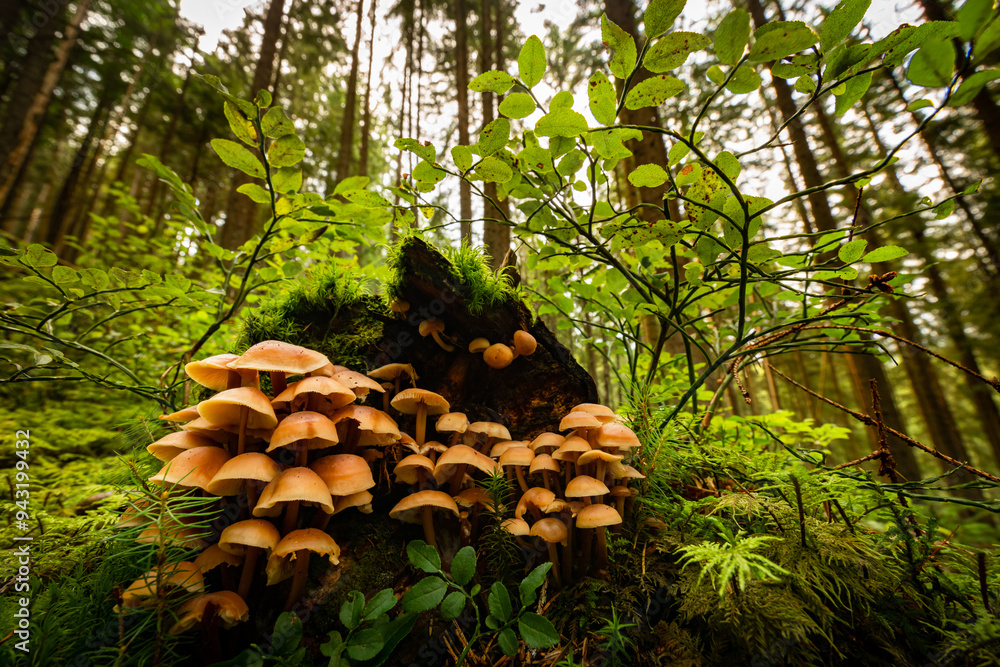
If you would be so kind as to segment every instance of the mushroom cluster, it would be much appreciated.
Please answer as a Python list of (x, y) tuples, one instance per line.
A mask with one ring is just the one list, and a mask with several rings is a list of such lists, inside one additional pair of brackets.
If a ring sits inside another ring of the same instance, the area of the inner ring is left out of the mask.
[[(178, 633), (194, 628), (206, 613), (226, 627), (249, 617), (248, 600), (262, 598), (273, 585), (292, 578), (284, 609), (290, 609), (304, 594), (310, 558), (328, 558), (332, 564), (339, 564), (340, 547), (327, 531), (331, 516), (351, 508), (371, 513), (371, 489), (375, 484), (370, 463), (383, 456), (381, 450), (403, 438), (395, 421), (383, 411), (361, 404), (371, 394), (388, 391), (375, 379), (333, 364), (321, 353), (279, 341), (265, 341), (250, 348), (242, 355), (219, 355), (187, 364), (185, 370), (192, 380), (218, 393), (162, 419), (179, 423), (181, 428), (146, 447), (165, 466), (148, 481), (169, 487), (164, 494), (182, 493), (215, 497), (223, 515), (238, 519), (216, 534), (178, 525), (167, 538), (154, 527), (141, 532), (140, 541), (169, 539), (184, 546), (204, 549), (190, 566), (190, 582), (182, 582), (187, 590), (203, 594), (184, 605), (182, 618), (170, 631)], [(151, 575), (147, 574), (124, 605), (140, 606)], [(141, 511), (128, 512), (120, 525), (136, 525), (143, 520)], [(271, 396), (260, 390), (259, 373), (270, 374)], [(164, 564), (172, 573), (165, 581), (174, 582), (182, 564)], [(209, 586), (222, 589), (215, 593), (204, 593)]]
[(491, 343), (487, 338), (481, 337), (473, 339), (468, 346), (469, 352), (475, 354), (482, 353), (484, 362), (493, 369), (502, 369), (507, 367), (519, 356), (528, 356), (534, 353), (537, 347), (536, 339), (529, 333), (523, 330), (519, 330), (514, 333), (512, 341), (508, 344), (504, 343)]

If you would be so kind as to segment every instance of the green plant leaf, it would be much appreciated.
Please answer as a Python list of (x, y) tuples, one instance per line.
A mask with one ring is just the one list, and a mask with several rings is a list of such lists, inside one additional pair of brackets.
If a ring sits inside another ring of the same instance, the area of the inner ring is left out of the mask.
[(506, 93), (514, 84), (514, 78), (505, 72), (494, 70), (483, 73), (475, 77), (469, 84), (469, 89), (479, 93), (490, 92), (501, 94)]
[(665, 74), (650, 77), (642, 81), (631, 89), (626, 98), (625, 108), (634, 110), (646, 107), (657, 106), (667, 99), (676, 95), (684, 89), (684, 84), (680, 80)]
[(459, 171), (464, 172), (471, 168), (473, 161), (473, 155), (469, 147), (465, 146), (459, 145), (451, 148), (451, 155), (454, 162)]
[(421, 161), (414, 169), (412, 176), (416, 184), (416, 188), (421, 192), (431, 192), (438, 183), (445, 178), (447, 174), (444, 170), (434, 167), (429, 162)]
[[(536, 567), (523, 579), (519, 585), (519, 595), (522, 606), (526, 607), (533, 603), (537, 598), (536, 591), (544, 582), (548, 573), (552, 566), (552, 562), (546, 562)], [(616, 272), (617, 275), (622, 275)]]
[(213, 139), (210, 143), (215, 152), (226, 165), (239, 170), (255, 178), (265, 178), (265, 171), (263, 165), (254, 153), (241, 144), (225, 139)]
[(971, 41), (976, 35), (987, 23), (993, 13), (993, 0), (967, 0), (957, 12), (956, 19), (959, 25), (959, 35), (963, 41)]
[(942, 87), (950, 84), (954, 71), (956, 54), (952, 42), (941, 40), (932, 40), (925, 43), (912, 58), (907, 69), (907, 77), (911, 83), (927, 87)]
[(499, 112), (505, 116), (517, 119), (523, 118), (531, 114), (536, 108), (535, 102), (529, 94), (520, 92), (516, 92), (509, 95), (500, 102), (499, 107)]
[(739, 8), (728, 13), (717, 28), (714, 39), (714, 48), (717, 58), (724, 64), (734, 66), (742, 57), (750, 36), (750, 15), (745, 9)]
[(401, 138), (394, 141), (394, 147), (411, 152), (418, 156), (421, 160), (430, 163), (432, 166), (436, 160), (436, 148), (428, 142), (427, 144), (422, 143), (415, 139), (409, 138)]
[(607, 14), (602, 14), (601, 20), (602, 38), (605, 47), (615, 52), (609, 63), (609, 69), (616, 77), (625, 79), (635, 66), (637, 58), (637, 51), (634, 39), (624, 30), (607, 18)]
[(644, 67), (651, 72), (658, 73), (666, 72), (683, 65), (692, 52), (707, 48), (711, 44), (711, 40), (703, 34), (691, 32), (675, 31), (659, 39), (647, 52), (643, 62)]
[(459, 591), (454, 591), (446, 596), (441, 604), (440, 612), (445, 621), (451, 621), (460, 616), (466, 604), (467, 599), (463, 593)]
[(678, 141), (672, 145), (668, 153), (668, 165), (673, 166), (677, 164), (688, 155), (690, 151), (690, 147), (685, 143)]
[(598, 71), (591, 76), (588, 83), (588, 96), (590, 109), (596, 120), (603, 125), (610, 125), (615, 122), (616, 114), (616, 99), (614, 87), (603, 72)]
[(75, 269), (65, 266), (57, 265), (53, 267), (52, 276), (51, 275), (52, 280), (58, 284), (70, 283), (79, 281), (80, 277)]
[(507, 163), (495, 157), (491, 156), (482, 160), (476, 167), (474, 171), (475, 176), (487, 182), (505, 183), (509, 181), (513, 178), (513, 172)]
[(295, 134), (287, 134), (275, 140), (268, 148), (267, 153), (268, 161), (272, 167), (289, 167), (294, 165), (301, 161), (305, 155), (305, 145), (301, 139)]
[(550, 150), (536, 146), (531, 146), (523, 150), (517, 157), (523, 168), (544, 173), (552, 171), (554, 167)]
[(652, 39), (670, 29), (677, 18), (683, 10), (687, 0), (651, 0), (645, 11), (643, 19), (645, 26), (646, 39)]
[(879, 263), (894, 260), (909, 254), (907, 250), (898, 246), (890, 245), (886, 245), (873, 250), (862, 257), (862, 262), (871, 263)]
[(441, 567), (441, 560), (437, 549), (421, 540), (414, 540), (407, 544), (406, 548), (406, 552), (411, 565), (420, 570), (427, 573), (436, 573), (440, 571)]
[(271, 93), (264, 89), (258, 90), (254, 98), (254, 104), (261, 109), (269, 107), (273, 100)]
[(863, 239), (855, 239), (843, 245), (838, 251), (838, 256), (843, 263), (847, 264), (852, 264), (861, 258), (867, 246), (867, 241)]
[(519, 643), (516, 634), (512, 628), (504, 628), (499, 634), (497, 640), (499, 646), (504, 654), (509, 657), (515, 657), (518, 652)]
[(569, 108), (559, 108), (541, 117), (536, 124), (534, 130), (537, 136), (560, 137), (574, 137), (584, 133), (589, 129), (585, 116)]
[(960, 106), (971, 102), (986, 84), (1000, 78), (1000, 69), (988, 69), (976, 72), (965, 78), (955, 92), (951, 96), (948, 102), (949, 106)]
[(675, 180), (678, 187), (683, 187), (692, 184), (700, 179), (703, 171), (701, 164), (697, 163), (692, 163), (686, 165), (679, 171)]
[(871, 0), (842, 0), (831, 12), (824, 21), (820, 29), (820, 46), (822, 51), (826, 52), (847, 38), (854, 29), (861, 21), (871, 4)]
[(383, 208), (387, 209), (392, 207), (392, 203), (379, 194), (368, 190), (353, 190), (342, 195), (349, 201), (364, 208), (374, 209)]
[(741, 166), (734, 154), (728, 151), (724, 151), (715, 158), (715, 164), (730, 180), (735, 181), (741, 173)]
[(558, 633), (550, 621), (537, 613), (527, 612), (518, 617), (518, 626), (521, 637), (528, 646), (533, 649), (543, 649), (558, 643), (560, 638)]
[(299, 644), (302, 634), (302, 622), (294, 613), (290, 612), (284, 612), (277, 618), (271, 638), (271, 645), (275, 655), (288, 655), (292, 653)]
[(490, 590), (488, 598), (489, 613), (500, 621), (504, 623), (510, 620), (512, 612), (511, 601), (506, 588), (501, 582), (494, 582)]
[(841, 116), (854, 106), (864, 95), (870, 87), (872, 79), (872, 72), (866, 72), (849, 79), (845, 84), (845, 88), (844, 92), (836, 97), (835, 115)]
[(271, 200), (269, 191), (256, 183), (249, 183), (241, 185), (237, 189), (237, 191), (245, 195), (255, 202), (263, 204), (270, 204)]
[(459, 550), (456, 554), (452, 562), (451, 569), (451, 573), (455, 583), (464, 586), (470, 582), (475, 574), (477, 562), (475, 550), (472, 546), (466, 546)]
[(347, 643), (347, 653), (350, 658), (355, 660), (362, 661), (369, 660), (378, 655), (385, 645), (382, 633), (378, 629), (370, 628), (365, 628), (351, 636)]
[(109, 280), (107, 274), (103, 271), (99, 269), (89, 268), (84, 268), (80, 270), (82, 281), (86, 286), (90, 287), (96, 291), (100, 291), (106, 288), (109, 284)]
[(284, 194), (298, 192), (302, 186), (302, 169), (295, 167), (283, 167), (273, 171), (271, 175), (272, 185), (277, 192)]
[(414, 612), (423, 612), (434, 608), (444, 599), (448, 584), (438, 576), (427, 576), (416, 583), (404, 594), (401, 603), (404, 610)]
[(544, 47), (540, 39), (536, 35), (531, 35), (522, 47), (518, 57), (518, 65), (519, 77), (524, 84), (530, 88), (541, 81), (546, 70), (546, 57)]
[(947, 41), (957, 36), (958, 32), (958, 24), (953, 21), (931, 21), (920, 25), (916, 27), (907, 25), (901, 26), (875, 44), (869, 55), (871, 60), (883, 54), (883, 65), (887, 67), (894, 67), (900, 65), (908, 54), (928, 41), (933, 40)]
[(632, 172), (628, 174), (628, 179), (631, 184), (637, 187), (658, 187), (666, 183), (669, 177), (665, 170), (657, 164), (650, 163), (638, 166)]
[(586, 158), (584, 153), (580, 150), (574, 149), (561, 158), (556, 168), (557, 173), (565, 177), (575, 174), (583, 165)]
[(760, 86), (763, 81), (752, 65), (744, 62), (738, 69), (726, 85), (726, 89), (735, 94), (745, 94), (756, 91)]
[(341, 623), (350, 631), (358, 627), (361, 621), (364, 608), (364, 596), (361, 592), (354, 590), (349, 594), (346, 601), (342, 604), (339, 615)]
[(251, 146), (257, 147), (258, 139), (257, 131), (250, 119), (232, 102), (224, 101), (224, 114), (228, 122), (231, 129), (239, 140)]
[(371, 621), (393, 609), (398, 601), (391, 588), (387, 588), (381, 590), (372, 597), (365, 606), (363, 612), (363, 617), (365, 621)]
[(501, 150), (506, 144), (509, 139), (511, 127), (509, 119), (503, 118), (497, 118), (485, 126), (481, 132), (479, 137), (478, 144), (480, 155), (485, 157), (493, 154)]
[(749, 52), (749, 61), (754, 62), (765, 62), (777, 60), (804, 50), (819, 42), (819, 37), (811, 28), (801, 21), (777, 21), (766, 24), (754, 32), (755, 41)]
[(33, 243), (28, 246), (24, 256), (24, 261), (30, 266), (42, 268), (57, 265), (58, 259), (56, 255), (42, 245), (37, 243)]
[(266, 112), (261, 120), (261, 128), (266, 137), (273, 138), (278, 138), (286, 135), (295, 133), (295, 128), (293, 123), (286, 115), (284, 110), (280, 107), (272, 107)]
[(559, 91), (551, 100), (549, 108), (550, 112), (560, 109), (565, 108), (571, 109), (573, 105), (574, 99), (573, 94), (568, 91)]

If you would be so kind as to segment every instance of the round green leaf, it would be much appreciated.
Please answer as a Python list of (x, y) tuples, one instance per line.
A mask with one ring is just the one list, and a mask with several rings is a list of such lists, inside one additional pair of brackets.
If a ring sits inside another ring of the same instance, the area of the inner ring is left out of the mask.
[(643, 18), (647, 38), (652, 38), (670, 29), (676, 19), (683, 10), (687, 0), (652, 0), (647, 7)]
[(862, 260), (867, 263), (877, 263), (889, 261), (908, 255), (908, 251), (898, 246), (888, 245), (873, 250), (865, 255)]
[(644, 80), (630, 90), (626, 98), (625, 108), (634, 110), (646, 107), (657, 106), (669, 98), (681, 92), (684, 88), (683, 82), (666, 74), (661, 74)]
[(867, 241), (863, 239), (855, 239), (843, 245), (838, 252), (838, 256), (843, 263), (850, 264), (860, 259), (864, 253), (867, 246)]
[(518, 627), (522, 638), (529, 647), (535, 649), (542, 649), (556, 644), (559, 640), (559, 634), (549, 620), (539, 614), (531, 612), (525, 612), (518, 620)]
[(588, 123), (583, 115), (568, 108), (561, 108), (550, 112), (539, 119), (535, 126), (535, 133), (539, 136), (545, 136), (554, 137), (558, 136), (569, 137), (574, 137), (584, 133), (588, 130)]
[(505, 183), (511, 180), (513, 173), (510, 167), (504, 161), (492, 156), (486, 158), (477, 165), (474, 171), (475, 176), (482, 179), (487, 182)]
[(301, 139), (295, 134), (287, 134), (272, 142), (267, 151), (268, 161), (272, 167), (289, 167), (296, 164), (304, 158), (305, 154), (305, 145)]
[(447, 588), (447, 583), (439, 577), (429, 576), (419, 581), (404, 594), (401, 604), (404, 610), (414, 612), (427, 611), (434, 608), (444, 599)]
[(754, 32), (755, 41), (750, 50), (749, 57), (750, 62), (764, 62), (778, 60), (809, 48), (819, 41), (819, 37), (811, 28), (801, 21), (777, 21), (766, 24)]
[(466, 604), (467, 599), (463, 593), (459, 591), (454, 591), (446, 596), (441, 604), (440, 612), (443, 618), (447, 621), (453, 620), (461, 614)]
[(424, 572), (431, 573), (436, 573), (440, 571), (441, 565), (440, 555), (435, 547), (427, 544), (421, 540), (416, 540), (407, 544), (406, 549), (407, 555), (410, 562), (414, 567)]
[(452, 561), (451, 570), (452, 577), (457, 584), (464, 586), (470, 582), (475, 574), (477, 563), (475, 549), (469, 545), (459, 550)]
[(520, 52), (518, 59), (519, 76), (522, 82), (530, 88), (540, 82), (546, 70), (546, 59), (544, 47), (540, 39), (532, 34), (526, 41)]
[(484, 127), (479, 136), (478, 145), (480, 155), (485, 156), (491, 155), (501, 150), (506, 144), (509, 139), (511, 127), (509, 119), (503, 118), (499, 118), (492, 121)]
[(505, 94), (514, 84), (514, 78), (505, 72), (492, 70), (483, 73), (474, 78), (469, 84), (469, 89), (475, 92), (491, 92), (499, 94)]
[(347, 644), (347, 653), (350, 658), (355, 660), (362, 661), (370, 660), (376, 657), (382, 650), (385, 644), (382, 634), (378, 629), (366, 628), (358, 632), (351, 636)]
[(265, 169), (255, 154), (239, 143), (224, 139), (213, 139), (210, 143), (213, 149), (224, 163), (229, 166), (237, 169), (255, 178), (265, 178)]
[(504, 628), (500, 633), (497, 640), (502, 652), (509, 657), (514, 657), (517, 655), (519, 643), (516, 634), (512, 628)]
[(505, 116), (516, 119), (523, 118), (531, 114), (535, 110), (536, 106), (534, 101), (528, 93), (517, 92), (511, 94), (501, 101), (499, 108), (499, 112)]
[(628, 179), (631, 184), (637, 187), (658, 187), (663, 185), (668, 179), (668, 175), (664, 169), (656, 164), (645, 164), (637, 167), (632, 172), (628, 174)]
[(604, 73), (598, 71), (591, 76), (588, 83), (588, 92), (589, 106), (593, 115), (598, 122), (605, 125), (613, 124), (616, 116), (616, 99), (614, 87)]
[(735, 65), (742, 57), (750, 35), (750, 15), (744, 8), (733, 9), (722, 21), (716, 31), (714, 41), (714, 50), (719, 61), (727, 65)]
[(680, 31), (676, 31), (666, 35), (660, 39), (648, 50), (643, 63), (644, 67), (651, 72), (658, 73), (666, 72), (681, 66), (692, 52), (706, 48), (711, 44), (711, 40), (706, 36), (699, 33)]
[(926, 87), (942, 87), (950, 84), (954, 71), (956, 54), (953, 44), (949, 41), (941, 40), (931, 40), (923, 45), (912, 58), (907, 69), (907, 78), (914, 84)]

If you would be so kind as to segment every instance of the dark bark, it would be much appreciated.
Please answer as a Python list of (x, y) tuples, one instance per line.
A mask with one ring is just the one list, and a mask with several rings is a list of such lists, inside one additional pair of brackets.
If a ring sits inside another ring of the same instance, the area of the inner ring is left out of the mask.
[(371, 110), (371, 79), (374, 53), (373, 49), (376, 24), (376, 10), (377, 0), (372, 0), (369, 11), (370, 27), (370, 32), (368, 44), (368, 62), (366, 76), (365, 92), (363, 104), (362, 131), (361, 142), (359, 152), (359, 161), (358, 174), (364, 176), (368, 176), (372, 117)]
[(346, 85), (344, 110), (341, 129), (336, 176), (338, 182), (350, 176), (350, 169), (354, 140), (355, 120), (357, 101), (357, 82), (358, 78), (360, 45), (362, 38), (362, 28), (364, 0), (357, 0), (355, 34), (352, 50), (350, 70)]
[[(499, 268), (504, 258), (503, 254), (497, 257), (498, 249), (491, 247), (491, 233), (495, 226), (495, 221), (501, 219), (501, 211), (495, 206), (498, 196), (497, 183), (486, 183), (483, 189), (484, 240), (490, 257), (490, 266), (495, 270)], [(493, 57), (494, 45), (492, 11), (492, 0), (481, 0), (480, 7), (480, 38), (479, 61), (480, 71), (484, 72), (493, 68)], [(485, 91), (481, 96), (481, 101), (484, 127), (494, 120), (496, 116), (494, 108), (495, 102), (495, 94)]]
[[(498, 188), (495, 183), (490, 183), (486, 193), (496, 202), (496, 206), (488, 205), (491, 214), (486, 216), (484, 224), (484, 240), (487, 252), (491, 259), (491, 268), (496, 271), (503, 266), (510, 248), (510, 228), (500, 221), (509, 213), (506, 200), (500, 202)], [(495, 60), (488, 69), (495, 69), (503, 71), (505, 65), (502, 51), (503, 37), (503, 16), (501, 4), (501, 0), (492, 0), (496, 14), (494, 25), (496, 33), (493, 48)], [(484, 1), (483, 11), (490, 12), (489, 8)], [(494, 96), (490, 95), (491, 105)], [(492, 105), (490, 111), (492, 118)]]
[[(468, 87), (469, 79), (468, 66), (469, 52), (468, 54), (467, 13), (465, 0), (455, 0), (454, 15), (456, 38), (456, 93), (458, 109), (458, 141), (460, 145), (466, 146), (470, 144), (469, 129), (469, 110)], [(463, 180), (460, 184), (460, 232), (462, 240), (471, 243), (472, 198), (471, 185)]]

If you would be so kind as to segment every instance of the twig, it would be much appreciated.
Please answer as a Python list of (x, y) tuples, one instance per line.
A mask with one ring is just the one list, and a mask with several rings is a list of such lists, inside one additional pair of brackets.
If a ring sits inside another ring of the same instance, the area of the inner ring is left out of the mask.
[(790, 475), (790, 478), (795, 491), (798, 508), (800, 528), (800, 535), (802, 547), (803, 549), (807, 548), (804, 507), (803, 504), (800, 483), (794, 475)]
[(890, 482), (895, 483), (898, 481), (895, 469), (896, 464), (891, 452), (888, 447), (887, 439), (885, 434), (886, 428), (881, 410), (880, 397), (877, 388), (877, 383), (875, 379), (871, 377), (870, 385), (872, 400), (872, 406), (875, 417), (877, 436), (878, 451), (880, 463), (878, 474), (889, 478)]

